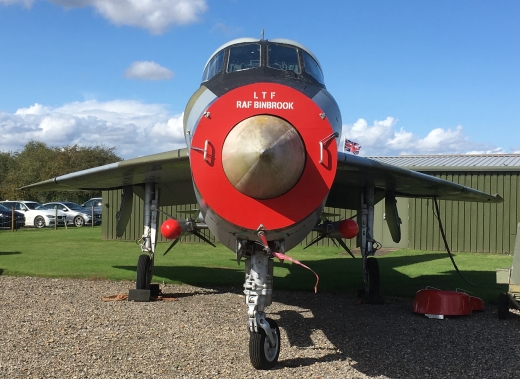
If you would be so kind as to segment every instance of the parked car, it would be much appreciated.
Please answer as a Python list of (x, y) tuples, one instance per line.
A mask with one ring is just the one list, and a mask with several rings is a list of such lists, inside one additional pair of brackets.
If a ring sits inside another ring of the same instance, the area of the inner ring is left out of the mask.
[(0, 203), (9, 209), (13, 208), (17, 211), (24, 213), (25, 217), (25, 226), (39, 228), (55, 226), (57, 221), (57, 226), (64, 226), (66, 221), (66, 216), (64, 212), (58, 211), (57, 220), (56, 219), (56, 212), (47, 209), (37, 202), (31, 201), (25, 201), (21, 200), (13, 201), (1, 201)]
[[(0, 204), (0, 229), (11, 229), (12, 225), (12, 209), (6, 207)], [(15, 220), (14, 229), (18, 229), (25, 226), (25, 215), (21, 212), (15, 211)]]
[(46, 208), (51, 210), (56, 209), (65, 213), (67, 218), (67, 225), (74, 225), (77, 227), (81, 227), (85, 225), (92, 225), (94, 219), (94, 225), (99, 225), (101, 222), (101, 212), (94, 212), (94, 216), (92, 215), (92, 211), (77, 204), (72, 202), (52, 202), (42, 205)]
[(94, 208), (94, 212), (98, 212), (101, 213), (102, 211), (102, 198), (100, 197), (94, 197), (85, 202), (86, 203), (81, 204), (81, 206), (88, 209), (92, 209), (93, 206)]

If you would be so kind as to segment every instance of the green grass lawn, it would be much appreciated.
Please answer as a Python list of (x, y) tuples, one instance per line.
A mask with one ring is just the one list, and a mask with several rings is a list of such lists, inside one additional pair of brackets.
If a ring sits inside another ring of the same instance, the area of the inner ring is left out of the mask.
[[(122, 241), (102, 241), (100, 227), (90, 228), (84, 227), (63, 229), (25, 229), (14, 232), (0, 230), (0, 275), (105, 279), (116, 280), (135, 280), (135, 271), (138, 257), (141, 253), (139, 246), (134, 242)], [(466, 278), (478, 286), (472, 286), (459, 277), (445, 252), (429, 252), (404, 249), (380, 257), (381, 289), (384, 296), (413, 297), (417, 290), (430, 286), (437, 288), (453, 290), (463, 288), (482, 298), (487, 303), (495, 303), (499, 293), (507, 290), (507, 286), (495, 284), (495, 269), (511, 266), (512, 257), (507, 255), (460, 253), (455, 253), (455, 261)], [(164, 256), (169, 243), (160, 243), (156, 250), (154, 282), (181, 283), (199, 286), (219, 286), (223, 285), (242, 286), (244, 277), (244, 264), (237, 265), (234, 253), (220, 244), (215, 248), (205, 244), (180, 243)], [(353, 293), (363, 287), (362, 276), (362, 261), (359, 257), (354, 259), (344, 254), (338, 248), (314, 246), (305, 250), (301, 246), (291, 250), (289, 255), (310, 267), (320, 275), (319, 291), (339, 291)], [(275, 262), (275, 289), (314, 291), (315, 276), (311, 272), (289, 262)]]

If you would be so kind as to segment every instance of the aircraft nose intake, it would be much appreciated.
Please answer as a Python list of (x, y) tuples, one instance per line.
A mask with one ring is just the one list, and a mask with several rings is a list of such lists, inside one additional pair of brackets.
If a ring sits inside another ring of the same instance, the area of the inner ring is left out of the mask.
[(231, 184), (240, 192), (250, 197), (258, 199), (268, 199), (277, 197), (289, 191), (299, 181), (305, 166), (305, 147), (299, 134), (290, 123), (278, 117), (267, 115), (259, 115), (244, 120), (236, 125), (227, 136), (223, 146), (222, 157), (224, 171)]

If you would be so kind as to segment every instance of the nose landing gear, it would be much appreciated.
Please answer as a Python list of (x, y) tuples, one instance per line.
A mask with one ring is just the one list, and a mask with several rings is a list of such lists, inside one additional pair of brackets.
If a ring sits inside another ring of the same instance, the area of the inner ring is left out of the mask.
[(257, 250), (254, 244), (250, 256), (246, 258), (245, 265), (245, 275), (244, 291), (246, 303), (248, 307), (248, 326), (250, 334), (249, 349), (251, 363), (254, 368), (264, 370), (270, 369), (277, 364), (280, 350), (280, 334), (278, 324), (273, 320), (265, 317), (265, 308), (272, 303), (273, 277), (273, 261), (268, 250)]

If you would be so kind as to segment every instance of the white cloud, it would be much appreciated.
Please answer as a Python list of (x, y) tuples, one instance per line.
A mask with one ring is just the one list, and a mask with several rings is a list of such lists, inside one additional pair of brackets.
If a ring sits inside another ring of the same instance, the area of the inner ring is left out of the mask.
[(35, 103), (35, 104), (31, 106), (28, 108), (22, 108), (17, 110), (15, 114), (23, 116), (24, 115), (41, 115), (49, 112), (49, 108), (47, 108), (41, 105), (42, 104)]
[(369, 126), (366, 120), (360, 119), (350, 126), (347, 126), (347, 135), (349, 139), (359, 143), (362, 139), (364, 146), (378, 146), (386, 144), (389, 139), (394, 135), (393, 128), (397, 121), (391, 117), (386, 117), (388, 118), (382, 121), (376, 120), (372, 126)]
[[(74, 102), (55, 108), (36, 103), (28, 107), (19, 109), (13, 114), (0, 111), (0, 151), (20, 151), (30, 139), (40, 141), (52, 146), (66, 146), (76, 144), (87, 146), (103, 145), (109, 147), (115, 146), (117, 154), (125, 159), (152, 154), (184, 147), (182, 114), (170, 115), (166, 104), (150, 104), (129, 100), (116, 100), (104, 102), (90, 100), (79, 102)], [(402, 128), (397, 129), (397, 119), (390, 117), (369, 125), (364, 119), (360, 119), (353, 124), (343, 126), (343, 136), (360, 143), (361, 147), (360, 156), (375, 156), (409, 154), (481, 154), (506, 153), (502, 148), (473, 142), (464, 134), (462, 126), (448, 129), (436, 128), (423, 137), (418, 136)]]
[[(91, 7), (104, 18), (116, 25), (137, 27), (149, 30), (152, 34), (162, 34), (173, 25), (185, 25), (197, 22), (201, 14), (207, 11), (208, 8), (206, 0), (46, 0), (67, 9), (78, 8)], [(8, 5), (21, 4), (25, 7), (30, 9), (36, 0), (0, 0), (0, 5)]]
[(373, 125), (369, 126), (366, 120), (360, 119), (351, 125), (343, 125), (343, 138), (347, 138), (356, 142), (361, 145), (360, 155), (367, 156), (389, 156), (409, 154), (439, 154), (504, 153), (504, 150), (495, 146), (480, 144), (472, 141), (463, 133), (463, 127), (459, 125), (453, 129), (448, 129), (436, 128), (431, 131), (423, 138), (401, 128), (396, 130), (397, 119), (388, 116), (386, 119), (381, 121), (375, 120)]
[(70, 103), (58, 108), (51, 108), (39, 104), (35, 104), (27, 108), (18, 109), (13, 115), (0, 111), (0, 151), (20, 151), (30, 139), (40, 141), (52, 146), (64, 146), (76, 144), (87, 146), (103, 145), (109, 147), (116, 146), (118, 155), (125, 159), (185, 147), (185, 142), (183, 137), (182, 114), (170, 115), (165, 104), (148, 104), (126, 100), (117, 100), (106, 102), (90, 101)]
[(193, 23), (198, 21), (200, 14), (204, 13), (208, 8), (205, 0), (48, 0), (66, 8), (86, 7), (87, 6), (93, 7), (96, 11), (115, 25), (122, 25), (138, 27), (147, 29), (154, 34), (160, 34), (164, 32), (172, 25), (184, 25)]
[(414, 148), (422, 151), (429, 152), (439, 151), (442, 152), (447, 151), (460, 150), (463, 146), (467, 146), (466, 143), (469, 139), (462, 133), (462, 126), (458, 125), (455, 130), (450, 129), (446, 130), (441, 128), (437, 128), (428, 133), (428, 135), (423, 139), (418, 139)]
[[(492, 154), (509, 154), (504, 149), (499, 147), (500, 148), (494, 148), (486, 150), (478, 150), (470, 151), (466, 152), (466, 154), (471, 155)], [(520, 152), (512, 152), (512, 154), (516, 154), (520, 153)]]
[(19, 3), (21, 3), (24, 7), (29, 8), (31, 7), (34, 2), (34, 0), (0, 0), (0, 4), (3, 5), (11, 5)]
[(150, 80), (167, 80), (171, 79), (174, 75), (172, 71), (152, 61), (136, 61), (131, 64), (129, 68), (125, 71), (124, 76), (131, 79)]

